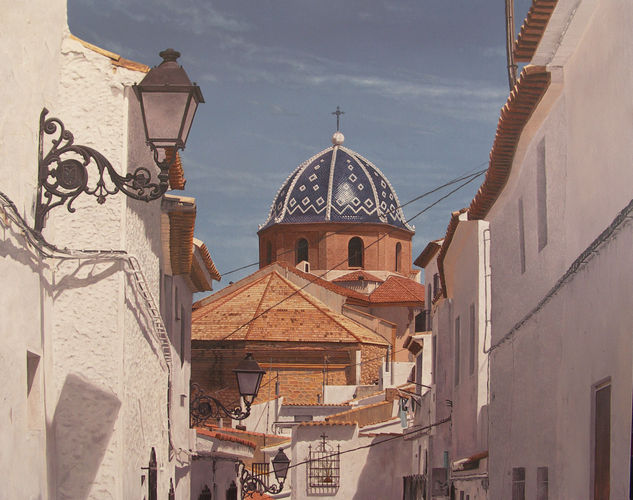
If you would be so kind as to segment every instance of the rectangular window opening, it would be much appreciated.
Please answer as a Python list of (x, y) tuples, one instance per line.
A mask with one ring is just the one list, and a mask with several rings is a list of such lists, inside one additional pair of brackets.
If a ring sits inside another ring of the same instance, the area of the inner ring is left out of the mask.
[(594, 400), (594, 427), (593, 431), (594, 443), (594, 488), (593, 500), (609, 500), (610, 496), (610, 449), (611, 431), (610, 427), (611, 415), (611, 385), (608, 383), (595, 387)]
[(514, 467), (512, 470), (512, 500), (525, 500), (525, 467)]
[(455, 378), (455, 385), (458, 385), (460, 380), (460, 317), (458, 316), (455, 320), (455, 344), (454, 348), (455, 360), (455, 370), (454, 374)]
[(537, 467), (537, 500), (548, 500), (548, 467)]
[(539, 143), (537, 149), (537, 211), (538, 233), (538, 247), (539, 253), (547, 244), (548, 236), (547, 213), (547, 190), (546, 167), (546, 162), (545, 139), (543, 138)]
[(472, 376), (475, 370), (476, 358), (476, 353), (477, 349), (476, 342), (475, 308), (475, 304), (471, 304), (470, 307), (470, 354), (469, 372)]
[(180, 350), (181, 366), (183, 365), (186, 357), (187, 331), (187, 323), (185, 313), (185, 308), (181, 304), (180, 311)]
[(521, 197), (518, 201), (518, 222), (519, 238), (520, 264), (521, 274), (525, 273), (526, 267), (525, 242), (524, 215), (523, 201)]
[(432, 383), (435, 383), (436, 379), (436, 368), (437, 346), (437, 336), (433, 335), (432, 340), (432, 374), (431, 372)]

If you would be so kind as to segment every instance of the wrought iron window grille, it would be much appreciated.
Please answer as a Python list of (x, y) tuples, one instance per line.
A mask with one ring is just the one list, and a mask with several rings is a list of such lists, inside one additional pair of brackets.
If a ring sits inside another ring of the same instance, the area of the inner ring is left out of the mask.
[(337, 445), (336, 450), (327, 441), (327, 434), (321, 434), (321, 441), (314, 449), (309, 444), (309, 465), (308, 470), (309, 482), (310, 488), (338, 488), (340, 485), (340, 445)]

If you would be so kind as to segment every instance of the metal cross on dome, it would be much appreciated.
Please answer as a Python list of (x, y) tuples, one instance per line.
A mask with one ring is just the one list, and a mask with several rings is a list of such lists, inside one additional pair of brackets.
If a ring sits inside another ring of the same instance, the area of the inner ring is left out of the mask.
[(336, 115), (337, 119), (337, 131), (340, 131), (340, 117), (342, 114), (346, 114), (342, 111), (341, 111), (339, 106), (337, 106), (336, 111), (331, 113), (331, 114)]

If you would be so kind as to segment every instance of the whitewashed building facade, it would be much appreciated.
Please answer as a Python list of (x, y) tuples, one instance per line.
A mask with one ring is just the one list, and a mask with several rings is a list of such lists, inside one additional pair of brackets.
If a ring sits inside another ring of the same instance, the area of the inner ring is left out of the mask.
[[(57, 117), (74, 136), (75, 143), (92, 147), (107, 158), (120, 174), (141, 166), (156, 170), (142, 131), (139, 105), (130, 86), (142, 79), (149, 68), (77, 40), (68, 32), (65, 1), (45, 2), (37, 1), (4, 7), (1, 39), (8, 58), (0, 87), (5, 98), (0, 120), (2, 192), (0, 218), (0, 268), (5, 286), (0, 303), (3, 322), (0, 349), (3, 409), (0, 419), (0, 467), (7, 479), (0, 493), (0, 499), (143, 498), (159, 498), (189, 498), (190, 436), (188, 412), (191, 292), (210, 288), (216, 273), (203, 244), (192, 245), (193, 223), (190, 240), (169, 237), (173, 222), (162, 216), (173, 209), (159, 200), (149, 203), (133, 200), (120, 193), (99, 204), (94, 196), (83, 194), (73, 202), (74, 214), (61, 205), (50, 212), (40, 237), (34, 230), (38, 175), (38, 144), (42, 109), (50, 110), (45, 118)], [(173, 272), (174, 250), (189, 255), (189, 269)], [(193, 201), (172, 196), (171, 204), (186, 204), (196, 217)], [(56, 134), (46, 134), (42, 153), (46, 155)], [(183, 316), (166, 318), (167, 309), (184, 311)], [(180, 292), (167, 301), (167, 284)]]

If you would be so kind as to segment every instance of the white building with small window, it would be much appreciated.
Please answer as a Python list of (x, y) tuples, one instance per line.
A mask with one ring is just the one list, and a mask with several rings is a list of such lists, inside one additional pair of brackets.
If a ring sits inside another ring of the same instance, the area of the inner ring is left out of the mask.
[(630, 474), (633, 343), (633, 317), (630, 301), (633, 291), (633, 270), (630, 257), (633, 240), (633, 168), (633, 101), (627, 97), (633, 87), (633, 69), (623, 61), (633, 61), (630, 33), (633, 22), (633, 5), (630, 1), (572, 0), (535, 0), (514, 48), (518, 60), (528, 63), (502, 111), (486, 179), (468, 210), (468, 221), (488, 223), (490, 231), (491, 301), (489, 451), (490, 498), (535, 499), (586, 499), (629, 498)]

